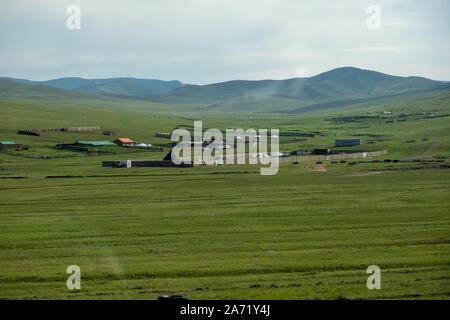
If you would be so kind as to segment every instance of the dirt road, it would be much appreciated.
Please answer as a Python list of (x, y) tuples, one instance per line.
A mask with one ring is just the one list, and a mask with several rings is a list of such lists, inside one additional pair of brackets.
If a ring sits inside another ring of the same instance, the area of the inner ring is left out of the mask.
[(326, 165), (324, 164), (315, 164), (311, 165), (307, 165), (303, 166), (303, 170), (313, 172), (327, 172)]
[(407, 157), (406, 158), (402, 158), (402, 160), (413, 159), (418, 159), (422, 157), (427, 155), (427, 154), (431, 152), (438, 147), (444, 142), (441, 141), (439, 142), (437, 142), (428, 147), (425, 151), (419, 154), (419, 155)]

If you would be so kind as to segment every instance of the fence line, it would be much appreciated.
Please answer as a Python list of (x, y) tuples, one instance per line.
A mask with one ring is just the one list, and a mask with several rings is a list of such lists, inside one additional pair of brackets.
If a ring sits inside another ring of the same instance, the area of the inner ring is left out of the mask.
[[(334, 160), (345, 159), (364, 158), (378, 156), (387, 154), (387, 150), (376, 151), (344, 154), (330, 155), (301, 156), (292, 156), (284, 158), (282, 157), (279, 158), (280, 163), (301, 162)], [(130, 160), (131, 164), (131, 167), (176, 167), (177, 165), (173, 164), (171, 160), (150, 160), (146, 161), (140, 160)], [(115, 167), (119, 166), (121, 162), (119, 159), (115, 161), (103, 161), (102, 164), (103, 167)], [(182, 166), (189, 167), (198, 166), (198, 164), (188, 164), (184, 163)], [(245, 154), (245, 164), (249, 164), (249, 154)], [(207, 164), (201, 159), (198, 159), (199, 164), (199, 165), (203, 165)], [(215, 157), (211, 157), (207, 159), (214, 164)], [(234, 164), (239, 164), (237, 161), (237, 155), (234, 155)], [(187, 158), (182, 161), (184, 162), (187, 160), (192, 161), (191, 163), (195, 160), (192, 158)], [(259, 162), (257, 158), (250, 159), (255, 161)], [(227, 164), (225, 161), (224, 163), (226, 166)]]
[(99, 126), (94, 126), (90, 127), (76, 127), (56, 128), (37, 129), (33, 129), (21, 130), (18, 132), (22, 134), (32, 133), (36, 133), (55, 132), (77, 132), (92, 131), (99, 130), (103, 129)]

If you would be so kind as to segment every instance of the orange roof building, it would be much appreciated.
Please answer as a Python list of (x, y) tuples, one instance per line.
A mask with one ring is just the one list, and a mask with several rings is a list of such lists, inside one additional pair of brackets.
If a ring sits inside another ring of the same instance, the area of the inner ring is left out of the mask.
[(128, 138), (119, 138), (113, 141), (116, 145), (123, 146), (133, 146), (133, 148), (136, 144), (137, 143)]
[(116, 140), (118, 140), (124, 143), (131, 143), (135, 141), (130, 140), (132, 139), (126, 138), (119, 138)]

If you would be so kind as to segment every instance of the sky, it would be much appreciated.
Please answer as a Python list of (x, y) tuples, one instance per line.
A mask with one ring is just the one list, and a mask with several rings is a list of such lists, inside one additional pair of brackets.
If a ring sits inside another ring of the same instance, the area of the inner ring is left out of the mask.
[[(0, 0), (0, 76), (41, 80), (72, 76), (88, 78), (129, 77), (169, 80), (179, 80), (184, 83), (203, 84), (238, 79), (258, 80), (263, 79), (281, 79), (312, 76), (337, 67), (352, 66), (402, 76), (422, 76), (437, 80), (450, 80), (450, 0), (314, 0), (132, 0)], [(70, 4), (80, 7), (80, 29), (67, 29), (67, 8)], [(373, 11), (366, 12), (372, 4), (379, 8), (379, 29), (368, 28), (366, 20), (374, 21)]]

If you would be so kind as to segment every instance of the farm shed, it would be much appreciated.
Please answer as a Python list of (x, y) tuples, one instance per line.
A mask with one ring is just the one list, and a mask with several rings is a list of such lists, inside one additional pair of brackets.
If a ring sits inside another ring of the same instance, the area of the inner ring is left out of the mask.
[(315, 149), (312, 151), (312, 155), (326, 155), (330, 154), (331, 150), (326, 148), (323, 148), (319, 149)]
[(16, 133), (26, 135), (38, 136), (41, 136), (41, 134), (33, 131), (25, 130), (20, 130)]
[(335, 141), (335, 145), (336, 147), (345, 146), (354, 146), (361, 145), (362, 143), (362, 139), (336, 139)]
[(171, 138), (171, 134), (169, 133), (156, 133), (155, 136), (161, 138), (165, 138), (169, 139)]
[(109, 141), (78, 141), (74, 144), (78, 145), (83, 146), (114, 146), (115, 144)]
[(128, 138), (119, 138), (113, 141), (116, 145), (127, 147), (133, 147), (137, 144), (135, 142)]
[(0, 144), (0, 151), (19, 151), (24, 150), (24, 147), (21, 145), (11, 141), (1, 141)]

